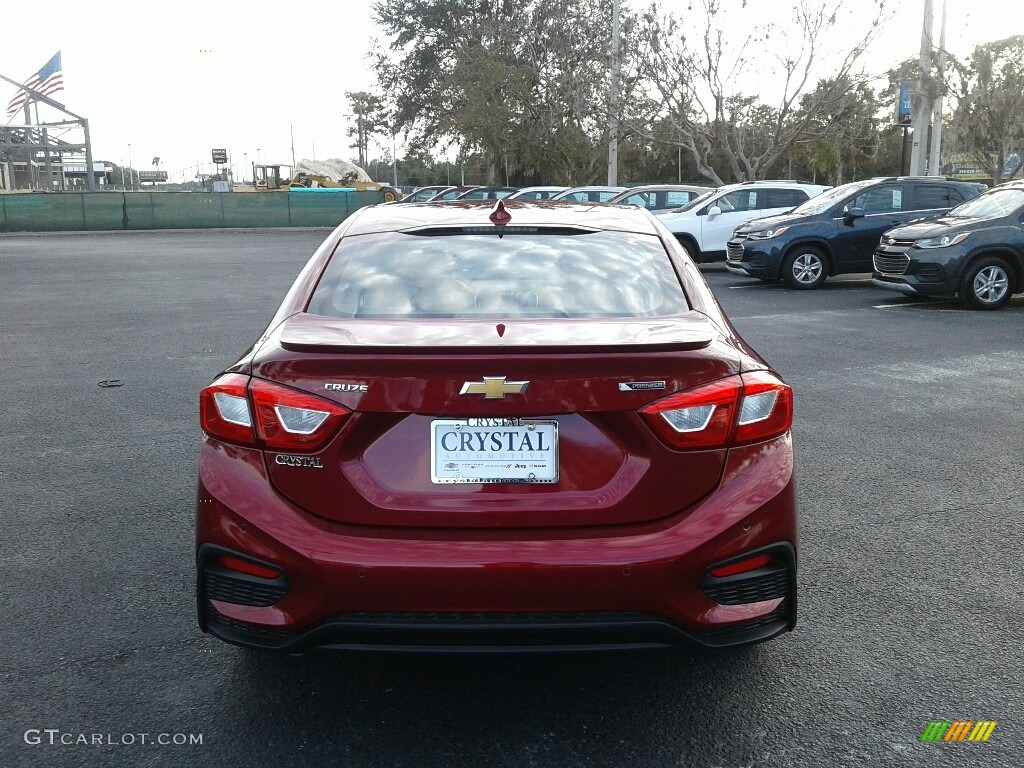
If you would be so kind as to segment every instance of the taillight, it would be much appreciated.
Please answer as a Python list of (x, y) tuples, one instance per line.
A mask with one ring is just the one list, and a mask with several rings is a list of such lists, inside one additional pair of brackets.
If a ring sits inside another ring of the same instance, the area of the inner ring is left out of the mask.
[(641, 412), (658, 434), (671, 446), (678, 449), (694, 449), (717, 448), (766, 440), (783, 434), (790, 429), (792, 421), (792, 389), (770, 373), (761, 371), (734, 376), (666, 397), (644, 407)]
[(337, 403), (260, 379), (252, 379), (240, 374), (226, 374), (200, 392), (201, 427), (206, 433), (218, 439), (248, 446), (293, 451), (317, 451), (336, 433), (338, 427), (350, 411)]
[(730, 438), (735, 420), (734, 415), (741, 388), (740, 378), (735, 376), (672, 395), (650, 404), (641, 410), (658, 433), (674, 447), (688, 449), (724, 447)]
[(335, 433), (350, 411), (339, 404), (302, 392), (259, 379), (253, 379), (249, 388), (255, 411), (255, 419), (259, 437), (265, 447), (277, 450), (302, 451), (315, 451), (321, 448)]
[(200, 392), (200, 413), (201, 427), (207, 434), (220, 440), (251, 446), (256, 442), (249, 402), (246, 393), (247, 376), (239, 374), (224, 374)]
[(744, 384), (743, 400), (738, 419), (737, 431), (734, 441), (737, 444), (756, 442), (780, 436), (791, 428), (793, 413), (793, 390), (775, 376), (765, 371), (741, 374)]

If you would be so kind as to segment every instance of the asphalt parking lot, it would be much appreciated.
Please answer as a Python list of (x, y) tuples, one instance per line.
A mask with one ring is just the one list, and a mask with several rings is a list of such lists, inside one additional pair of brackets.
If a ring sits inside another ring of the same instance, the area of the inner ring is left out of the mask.
[[(274, 656), (248, 652), (201, 635), (194, 620), (193, 513), (198, 446), (197, 392), (256, 338), (325, 231), (0, 236), (0, 395), (2, 402), (0, 588), (0, 766), (313, 766), (352, 767), (533, 766), (539, 767), (972, 766), (1019, 768), (1024, 762), (1022, 542), (1024, 538), (1024, 296), (995, 313), (969, 312), (953, 301), (917, 301), (876, 289), (862, 276), (833, 280), (807, 294), (708, 268), (706, 277), (740, 331), (796, 390), (795, 438), (801, 511), (800, 618), (796, 632), (746, 651), (708, 654), (678, 652), (494, 657), (351, 655)], [(931, 720), (998, 721), (987, 743), (920, 743)]]

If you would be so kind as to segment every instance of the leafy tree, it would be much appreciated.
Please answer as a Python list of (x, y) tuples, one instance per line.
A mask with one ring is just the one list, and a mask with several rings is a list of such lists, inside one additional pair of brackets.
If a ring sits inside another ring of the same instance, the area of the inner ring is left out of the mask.
[[(794, 120), (805, 125), (800, 137), (796, 139), (787, 154), (787, 159), (810, 171), (815, 179), (820, 175), (831, 185), (837, 185), (876, 173), (875, 163), (881, 147), (880, 118), (883, 106), (873, 88), (862, 82), (835, 83), (830, 80), (819, 82), (814, 91), (801, 98), (801, 108), (794, 113)], [(840, 94), (833, 98), (820, 98), (821, 91)], [(806, 120), (807, 109), (814, 109), (815, 113)]]
[[(1007, 155), (1014, 149), (1024, 149), (1024, 34), (977, 46), (968, 62), (958, 64), (958, 70), (960, 75), (959, 100), (951, 122), (951, 143), (956, 148), (972, 154), (986, 167), (991, 166), (994, 157), (993, 179), (995, 184), (1002, 183)], [(1021, 169), (1019, 165), (1011, 172), (1010, 179)]]
[(346, 135), (355, 139), (355, 143), (349, 146), (358, 150), (358, 157), (355, 163), (364, 170), (368, 162), (368, 145), (371, 138), (383, 134), (390, 135), (391, 122), (387, 107), (381, 97), (364, 91), (350, 91), (345, 93), (351, 112), (352, 121), (346, 131)]
[[(487, 181), (503, 180), (507, 172), (510, 181), (545, 175), (550, 182), (585, 183), (598, 178), (605, 170), (608, 112), (608, 56), (610, 32), (610, 0), (377, 0), (373, 8), (378, 22), (391, 39), (387, 49), (377, 50), (375, 68), (381, 89), (395, 99), (396, 121), (414, 141), (459, 147), (462, 154), (483, 153), (488, 167)], [(629, 57), (629, 15), (623, 13), (623, 58)], [(625, 82), (624, 103), (633, 84)]]

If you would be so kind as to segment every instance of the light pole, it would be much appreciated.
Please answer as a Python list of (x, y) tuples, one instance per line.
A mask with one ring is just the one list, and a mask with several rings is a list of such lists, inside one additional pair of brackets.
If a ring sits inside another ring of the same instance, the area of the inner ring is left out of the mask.
[(131, 149), (131, 145), (132, 144), (128, 143), (129, 174), (129, 180), (131, 187), (132, 191), (134, 191), (134, 179), (132, 175), (132, 166)]
[(393, 163), (393, 176), (394, 180), (393, 187), (398, 188), (397, 150), (396, 137), (394, 133), (392, 135)]
[(245, 177), (248, 175), (244, 171), (248, 169), (247, 152), (243, 152), (244, 165), (243, 168), (243, 182), (247, 182), (249, 180)]
[(611, 89), (609, 103), (608, 131), (609, 135), (608, 156), (608, 186), (617, 186), (618, 159), (617, 155), (619, 126), (618, 113), (619, 106), (620, 48), (619, 33), (620, 29), (619, 8), (619, 0), (613, 0), (612, 13), (611, 70)]
[(257, 148), (257, 165), (261, 165), (260, 150), (260, 148)]

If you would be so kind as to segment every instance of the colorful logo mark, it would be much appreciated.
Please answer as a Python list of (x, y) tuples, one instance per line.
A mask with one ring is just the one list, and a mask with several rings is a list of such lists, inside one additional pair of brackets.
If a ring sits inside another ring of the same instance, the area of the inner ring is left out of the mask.
[(919, 739), (923, 742), (952, 741), (973, 741), (982, 742), (988, 740), (997, 724), (997, 721), (930, 721)]

